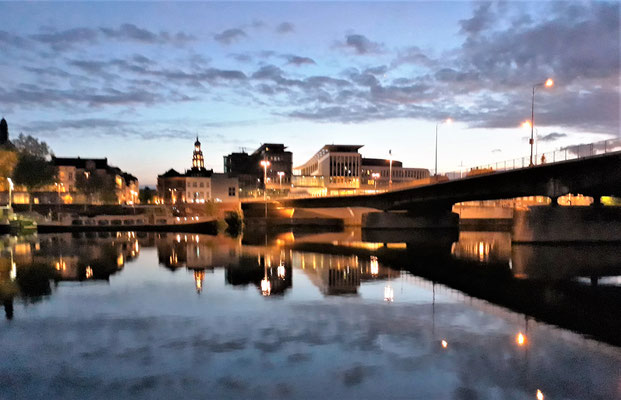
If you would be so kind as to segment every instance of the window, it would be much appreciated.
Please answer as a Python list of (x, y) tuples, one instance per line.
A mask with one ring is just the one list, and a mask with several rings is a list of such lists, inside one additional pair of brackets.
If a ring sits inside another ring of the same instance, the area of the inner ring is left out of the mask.
[(229, 187), (229, 195), (230, 197), (234, 197), (236, 194), (236, 188), (234, 187)]
[(197, 182), (193, 182), (193, 187), (197, 187)]
[(200, 182), (200, 187), (203, 188), (204, 187), (204, 183), (202, 182)]

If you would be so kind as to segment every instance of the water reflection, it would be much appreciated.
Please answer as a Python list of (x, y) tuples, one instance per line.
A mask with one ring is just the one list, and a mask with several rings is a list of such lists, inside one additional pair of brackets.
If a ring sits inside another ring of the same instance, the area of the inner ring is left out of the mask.
[[(55, 365), (73, 365), (68, 374), (87, 384), (81, 386), (54, 373), (42, 380), (40, 397), (100, 397), (113, 386), (119, 397), (172, 397), (177, 389), (187, 397), (200, 397), (207, 386), (214, 398), (247, 397), (274, 397), (286, 389), (287, 397), (326, 398), (405, 397), (418, 390), (430, 398), (532, 398), (540, 395), (549, 398), (615, 398), (621, 352), (600, 342), (619, 343), (619, 287), (603, 285), (593, 287), (574, 281), (575, 274), (615, 274), (614, 248), (585, 250), (604, 255), (589, 269), (588, 257), (575, 254), (574, 265), (539, 265), (559, 258), (567, 264), (566, 253), (546, 246), (524, 250), (506, 242), (506, 234), (464, 233), (457, 241), (433, 243), (432, 238), (394, 236), (398, 242), (366, 242), (359, 231), (316, 234), (284, 233), (250, 240), (220, 236), (149, 233), (100, 236), (45, 235), (29, 238), (0, 240), (0, 292), (7, 317), (18, 321), (0, 322), (0, 358), (12, 361), (0, 366), (0, 376), (9, 399), (22, 390), (32, 371), (42, 377)], [(537, 321), (529, 316), (596, 337), (598, 342)], [(37, 363), (32, 364), (32, 354), (38, 354)]]

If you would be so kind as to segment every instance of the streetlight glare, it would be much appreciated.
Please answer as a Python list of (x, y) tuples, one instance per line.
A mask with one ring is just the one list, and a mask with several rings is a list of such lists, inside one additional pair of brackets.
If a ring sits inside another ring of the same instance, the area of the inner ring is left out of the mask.
[(550, 78), (548, 78), (545, 83), (545, 86), (548, 87), (552, 87), (554, 85), (554, 81)]
[(445, 121), (446, 124), (449, 125), (453, 123), (453, 122), (452, 118), (447, 118)]
[(531, 128), (531, 124), (530, 121), (525, 121), (521, 124), (522, 128), (529, 129)]
[(11, 190), (14, 190), (14, 186), (13, 182), (11, 178), (7, 178), (7, 180), (9, 184)]

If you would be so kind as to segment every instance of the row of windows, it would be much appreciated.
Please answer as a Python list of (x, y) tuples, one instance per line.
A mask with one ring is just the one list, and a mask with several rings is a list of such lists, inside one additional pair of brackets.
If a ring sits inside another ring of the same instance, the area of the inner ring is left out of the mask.
[(330, 156), (330, 176), (358, 176), (360, 167), (360, 158), (358, 153), (356, 156)]
[[(426, 170), (419, 170), (397, 169), (392, 169), (392, 178), (403, 178), (422, 179), (430, 176)], [(386, 178), (390, 178), (390, 170), (388, 169), (375, 170), (369, 169), (364, 169), (362, 173), (364, 175), (370, 176), (374, 173), (379, 173), (381, 177)]]
[(201, 188), (205, 187), (209, 187), (209, 182), (200, 182), (199, 186), (198, 184), (197, 186), (197, 182), (188, 182), (187, 185), (187, 187), (201, 187)]

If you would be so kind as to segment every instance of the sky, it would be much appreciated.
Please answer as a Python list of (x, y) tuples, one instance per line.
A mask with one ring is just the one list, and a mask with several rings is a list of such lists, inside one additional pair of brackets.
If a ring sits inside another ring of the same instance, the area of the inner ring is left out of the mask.
[[(528, 132), (519, 125), (530, 118), (532, 86), (553, 77), (556, 86), (536, 89), (535, 118), (540, 153), (570, 145), (620, 137), (620, 2), (379, 2), (0, 2), (0, 115), (8, 120), (10, 136), (29, 134), (47, 142), (57, 156), (107, 157), (110, 163), (138, 176), (142, 186), (155, 184), (157, 175), (171, 168), (182, 171), (190, 167), (195, 136), (201, 138), (207, 168), (223, 171), (223, 155), (243, 150), (252, 152), (263, 143), (284, 143), (293, 153), (293, 166), (303, 164), (325, 144), (359, 144), (364, 157), (387, 158), (389, 151), (407, 167), (434, 168), (435, 133), (438, 122), (438, 167), (441, 172), (529, 155)], [(441, 124), (448, 117), (454, 120), (452, 125)]]

